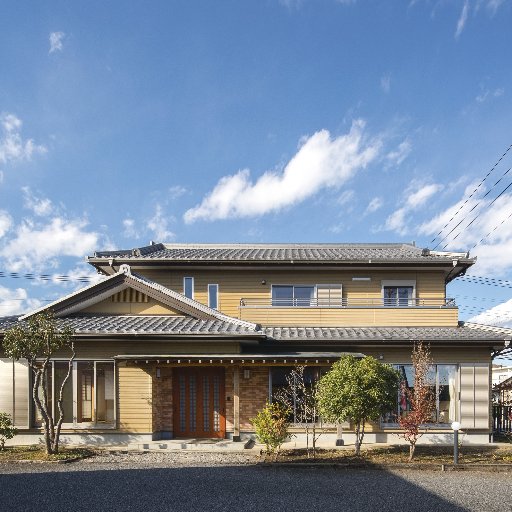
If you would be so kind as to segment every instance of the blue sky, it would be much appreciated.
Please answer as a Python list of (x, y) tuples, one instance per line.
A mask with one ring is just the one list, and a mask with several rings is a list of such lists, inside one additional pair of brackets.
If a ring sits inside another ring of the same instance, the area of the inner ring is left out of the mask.
[[(56, 275), (88, 275), (83, 256), (99, 249), (145, 246), (150, 240), (176, 242), (390, 242), (415, 240), (418, 245), (433, 247), (431, 241), (512, 142), (512, 68), (510, 64), (512, 4), (509, 0), (465, 0), (388, 2), (337, 0), (181, 1), (125, 2), (3, 1), (0, 28), (0, 271)], [(512, 280), (512, 186), (492, 205), (490, 203), (512, 180), (512, 172), (493, 188), (494, 183), (512, 164), (512, 149), (458, 214), (465, 221), (441, 245), (450, 250), (468, 250), (503, 219), (504, 223), (471, 252), (480, 258), (472, 274)], [(70, 291), (76, 284), (0, 277), (0, 314), (13, 314)], [(448, 294), (459, 298), (463, 319), (510, 299), (510, 289), (465, 283), (451, 285)], [(504, 325), (511, 319), (512, 301), (486, 319)], [(466, 228), (476, 213), (479, 219)]]

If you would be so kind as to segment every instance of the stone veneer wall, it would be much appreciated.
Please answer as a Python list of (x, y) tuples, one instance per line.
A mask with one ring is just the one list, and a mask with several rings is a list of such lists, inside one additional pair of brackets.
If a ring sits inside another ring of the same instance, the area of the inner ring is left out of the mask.
[(168, 367), (160, 367), (160, 378), (156, 378), (156, 366), (152, 370), (153, 386), (152, 407), (153, 415), (153, 432), (173, 432), (173, 404), (172, 381), (172, 368)]
[[(269, 395), (269, 371), (268, 367), (246, 367), (240, 367), (240, 431), (246, 431), (253, 432), (254, 428), (249, 420), (255, 417), (258, 411), (264, 407)], [(247, 379), (244, 378), (244, 369), (250, 370), (250, 377)]]

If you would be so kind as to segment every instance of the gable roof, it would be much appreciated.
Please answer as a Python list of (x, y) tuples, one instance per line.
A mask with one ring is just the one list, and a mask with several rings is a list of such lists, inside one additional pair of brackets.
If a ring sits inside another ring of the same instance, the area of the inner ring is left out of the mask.
[(469, 266), (476, 260), (469, 258), (469, 253), (432, 251), (403, 243), (385, 243), (381, 244), (365, 243), (337, 244), (180, 244), (156, 243), (148, 246), (125, 250), (95, 252), (93, 256), (87, 258), (91, 264), (102, 263), (114, 259), (117, 263), (141, 261), (198, 262), (234, 263), (238, 262), (283, 263), (368, 263), (369, 261), (395, 263), (423, 263), (432, 262), (451, 263), (455, 260), (464, 260)]
[(99, 302), (126, 288), (133, 288), (170, 307), (194, 318), (204, 320), (215, 320), (233, 325), (237, 325), (250, 330), (258, 330), (258, 325), (231, 317), (174, 291), (166, 287), (137, 274), (131, 272), (129, 265), (123, 265), (118, 273), (114, 274), (99, 282), (86, 287), (20, 317), (18, 319), (23, 320), (43, 311), (51, 310), (58, 317), (70, 315), (78, 312), (91, 305)]

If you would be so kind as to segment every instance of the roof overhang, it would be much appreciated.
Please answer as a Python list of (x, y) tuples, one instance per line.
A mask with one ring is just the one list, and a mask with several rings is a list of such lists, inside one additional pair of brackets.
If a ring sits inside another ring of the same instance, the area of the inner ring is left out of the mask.
[(306, 363), (333, 362), (343, 356), (348, 355), (358, 358), (363, 358), (364, 354), (356, 352), (283, 352), (276, 354), (224, 354), (220, 355), (202, 354), (167, 354), (153, 355), (139, 354), (137, 355), (125, 354), (114, 356), (114, 359), (120, 361), (131, 361), (144, 363), (155, 362), (164, 364), (190, 364), (194, 363), (205, 364), (211, 364), (215, 363), (226, 364), (252, 364), (261, 363), (270, 364), (274, 363), (289, 364)]

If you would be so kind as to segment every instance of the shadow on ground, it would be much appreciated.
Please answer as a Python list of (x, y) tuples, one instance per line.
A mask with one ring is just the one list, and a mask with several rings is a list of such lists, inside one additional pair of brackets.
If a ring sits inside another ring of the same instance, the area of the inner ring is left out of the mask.
[(123, 464), (97, 465), (93, 463), (83, 463), (79, 466), (69, 465), (53, 468), (48, 465), (27, 468), (0, 468), (1, 509), (12, 511), (70, 510), (77, 511), (164, 511), (241, 510), (245, 512), (265, 510), (333, 510), (356, 511), (375, 510), (380, 512), (401, 510), (454, 512), (466, 510), (421, 487), (396, 474), (387, 471), (337, 470), (333, 468), (315, 468), (240, 466), (161, 468), (140, 467), (128, 469)]

